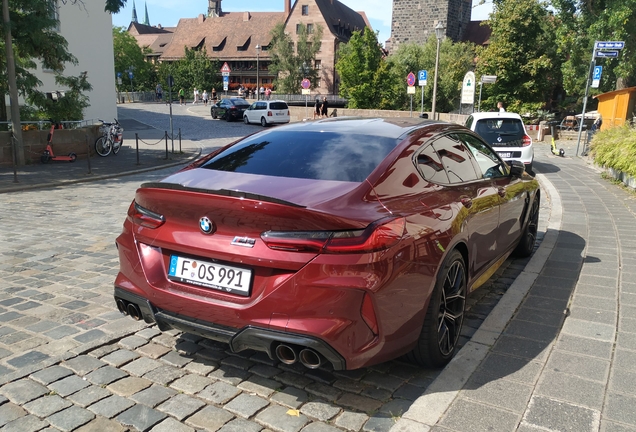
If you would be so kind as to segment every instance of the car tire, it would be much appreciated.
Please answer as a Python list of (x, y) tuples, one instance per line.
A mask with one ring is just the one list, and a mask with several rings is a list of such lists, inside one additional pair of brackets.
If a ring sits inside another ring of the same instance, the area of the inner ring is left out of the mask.
[(534, 175), (533, 168), (533, 164), (531, 163), (526, 165), (525, 166), (525, 170), (528, 174), (533, 175)]
[(268, 124), (265, 118), (266, 117), (262, 117), (260, 122), (261, 124), (261, 126), (266, 127), (268, 126)]
[(217, 119), (217, 115), (216, 110), (212, 109), (211, 110), (211, 115), (213, 119)]
[(429, 302), (421, 333), (416, 346), (407, 356), (409, 360), (421, 366), (429, 368), (439, 368), (447, 364), (455, 354), (459, 340), (464, 316), (467, 291), (467, 272), (463, 256), (458, 250), (454, 250), (446, 258), (439, 272), (438, 277)]
[(537, 192), (529, 209), (528, 220), (524, 229), (519, 243), (513, 252), (516, 257), (527, 257), (532, 254), (536, 241), (538, 229), (538, 225), (540, 206), (540, 197)]
[(227, 122), (231, 122), (233, 120), (231, 115), (228, 113), (226, 113), (225, 119)]
[(245, 124), (247, 125), (249, 124), (249, 120), (247, 116), (244, 116), (243, 119)]

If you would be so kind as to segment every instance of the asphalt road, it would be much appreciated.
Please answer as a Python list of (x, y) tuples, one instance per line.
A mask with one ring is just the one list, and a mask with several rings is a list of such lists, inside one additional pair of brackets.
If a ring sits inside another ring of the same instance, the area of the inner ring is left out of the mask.
[[(356, 371), (335, 372), (326, 368), (311, 371), (299, 365), (286, 366), (253, 351), (232, 354), (226, 345), (173, 331), (161, 334), (156, 328), (122, 316), (116, 309), (111, 293), (119, 264), (114, 243), (136, 189), (141, 183), (156, 180), (176, 170), (175, 168), (55, 188), (0, 194), (2, 237), (0, 244), (0, 356), (0, 426), (7, 430), (87, 430), (98, 431), (141, 430), (168, 431), (219, 430), (223, 432), (276, 431), (330, 432), (337, 431), (388, 431), (441, 372), (419, 368), (400, 359)], [(175, 129), (181, 128), (183, 138), (205, 152), (262, 128), (257, 125), (212, 120), (204, 107), (176, 107), (172, 116)], [(492, 279), (469, 299), (462, 343), (466, 343), (524, 267), (528, 260), (508, 260)], [(168, 107), (160, 104), (119, 107), (120, 120), (131, 120), (163, 130), (169, 129)], [(544, 199), (540, 231), (543, 238), (550, 204)]]

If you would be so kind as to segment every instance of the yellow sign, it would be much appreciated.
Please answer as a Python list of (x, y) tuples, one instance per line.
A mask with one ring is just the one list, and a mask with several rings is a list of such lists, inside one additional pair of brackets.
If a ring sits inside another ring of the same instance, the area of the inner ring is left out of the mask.
[(416, 92), (415, 86), (408, 86), (407, 89), (407, 94), (415, 94)]

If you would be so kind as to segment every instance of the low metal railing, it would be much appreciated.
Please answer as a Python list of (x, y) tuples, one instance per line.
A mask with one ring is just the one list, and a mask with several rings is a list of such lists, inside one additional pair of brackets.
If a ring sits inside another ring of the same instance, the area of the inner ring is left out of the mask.
[[(65, 129), (78, 129), (86, 126), (95, 124), (97, 120), (93, 119), (84, 119), (86, 120), (74, 121), (60, 121), (55, 123), (62, 124)], [(20, 121), (24, 131), (24, 126), (35, 125), (37, 130), (44, 130), (50, 128), (51, 122), (50, 120), (28, 120), (24, 121)], [(13, 126), (12, 122), (8, 121), (2, 121), (0, 125), (6, 125), (6, 130), (11, 131)], [(0, 129), (5, 130), (5, 128), (0, 126)]]

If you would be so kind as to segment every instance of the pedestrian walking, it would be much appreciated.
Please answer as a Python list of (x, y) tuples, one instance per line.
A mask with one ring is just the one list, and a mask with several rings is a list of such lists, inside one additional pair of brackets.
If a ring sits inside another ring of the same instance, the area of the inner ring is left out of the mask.
[(259, 90), (260, 98), (260, 99), (264, 99), (264, 96), (265, 90), (263, 86), (261, 86)]
[(217, 98), (217, 94), (215, 88), (213, 88), (212, 91), (212, 101), (216, 102)]
[(159, 102), (163, 101), (162, 100), (163, 92), (162, 87), (160, 83), (159, 82), (156, 86), (156, 100)]
[(195, 87), (193, 91), (194, 97), (193, 104), (194, 104), (198, 103), (199, 93), (198, 89), (196, 88)]
[(270, 100), (271, 90), (269, 87), (265, 89), (265, 98), (266, 100)]
[(180, 104), (181, 105), (183, 105), (185, 102), (185, 92), (184, 88), (180, 88), (179, 92), (178, 93)]
[(313, 119), (320, 118), (321, 108), (321, 103), (319, 98), (317, 97), (316, 96), (314, 107)]
[(328, 114), (328, 103), (326, 95), (323, 99), (321, 106), (321, 110), (320, 117), (323, 118), (323, 117), (326, 118), (328, 117), (327, 112)]
[(498, 111), (501, 112), (506, 112), (505, 108), (504, 107), (502, 102), (500, 100), (497, 104)]
[(208, 98), (209, 96), (207, 92), (207, 90), (204, 90), (202, 94), (202, 100), (204, 104), (204, 106), (207, 106), (208, 102)]

